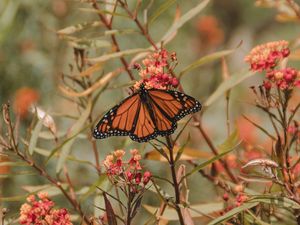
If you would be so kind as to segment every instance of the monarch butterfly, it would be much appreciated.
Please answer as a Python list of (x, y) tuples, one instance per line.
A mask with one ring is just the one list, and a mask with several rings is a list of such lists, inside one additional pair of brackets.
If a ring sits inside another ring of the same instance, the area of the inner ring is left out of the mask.
[(188, 114), (194, 113), (200, 110), (202, 106), (199, 102), (192, 97), (173, 90), (165, 90), (152, 88), (147, 90), (144, 83), (141, 83), (139, 90), (134, 93), (130, 96), (126, 98), (106, 113), (103, 118), (99, 121), (94, 130), (93, 136), (98, 139), (102, 139), (111, 136), (129, 136), (134, 141), (141, 142), (145, 142), (155, 138), (159, 135), (164, 136), (172, 134), (177, 127), (177, 121), (179, 120)]

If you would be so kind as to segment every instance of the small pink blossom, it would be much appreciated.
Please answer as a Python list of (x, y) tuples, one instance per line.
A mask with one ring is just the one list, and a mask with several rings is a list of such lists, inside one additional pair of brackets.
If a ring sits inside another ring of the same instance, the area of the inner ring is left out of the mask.
[(143, 182), (145, 186), (147, 183), (148, 183), (152, 176), (151, 172), (147, 171), (146, 171), (143, 176)]
[(39, 192), (41, 193), (38, 193), (39, 200), (36, 200), (35, 196), (34, 195), (30, 195), (27, 199), (27, 203), (25, 203), (21, 206), (20, 211), (19, 223), (21, 224), (30, 225), (41, 225), (45, 224), (60, 225), (73, 225), (70, 221), (70, 216), (67, 210), (63, 208), (64, 209), (55, 209), (53, 208), (55, 204), (55, 203), (48, 198), (48, 193), (44, 192)]
[(259, 71), (268, 70), (274, 68), (278, 63), (281, 60), (289, 55), (290, 51), (288, 47), (288, 42), (284, 40), (280, 40), (282, 41), (277, 41), (265, 43), (266, 44), (259, 45), (252, 49), (250, 53), (245, 57), (245, 61), (249, 63), (252, 71)]
[(155, 52), (142, 61), (143, 66), (139, 65), (141, 64), (134, 63), (134, 67), (139, 71), (139, 75), (141, 76), (142, 80), (135, 82), (134, 88), (138, 91), (142, 83), (143, 83), (146, 89), (152, 89), (150, 88), (160, 89), (164, 89), (177, 88), (179, 84), (178, 78), (173, 77), (170, 73), (170, 67), (169, 69), (170, 64), (177, 61), (176, 53), (169, 54), (164, 48), (161, 51)]
[(115, 184), (119, 186), (125, 186), (129, 185), (131, 191), (136, 193), (145, 188), (140, 185), (143, 182), (144, 186), (148, 183), (151, 178), (151, 173), (147, 170), (142, 176), (142, 167), (140, 163), (142, 157), (137, 149), (130, 150), (131, 158), (127, 161), (122, 158), (126, 155), (124, 150), (116, 150), (111, 154), (107, 156), (103, 163), (106, 169), (107, 174), (110, 180)]
[(294, 68), (288, 67), (283, 69), (278, 69), (270, 70), (267, 72), (266, 77), (269, 80), (266, 82), (272, 83), (276, 86), (283, 90), (291, 89), (297, 86), (297, 81), (298, 83), (300, 78), (299, 74), (300, 72)]

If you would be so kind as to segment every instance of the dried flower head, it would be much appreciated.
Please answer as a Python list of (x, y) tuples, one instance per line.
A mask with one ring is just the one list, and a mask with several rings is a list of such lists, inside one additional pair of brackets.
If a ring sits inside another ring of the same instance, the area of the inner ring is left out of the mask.
[(179, 84), (178, 79), (170, 75), (170, 70), (169, 66), (173, 63), (177, 64), (177, 58), (175, 53), (170, 54), (164, 49), (149, 55), (142, 61), (143, 67), (139, 64), (135, 63), (134, 66), (139, 72), (140, 77), (141, 76), (142, 80), (136, 82), (134, 86), (135, 90), (139, 90), (142, 83), (143, 83), (146, 89), (156, 88), (157, 89), (162, 89), (177, 88)]
[(256, 71), (261, 71), (270, 69), (275, 67), (279, 61), (288, 56), (290, 52), (290, 51), (288, 47), (288, 42), (284, 40), (279, 41), (269, 42), (265, 44), (259, 45), (252, 49), (250, 53), (246, 56), (244, 60), (251, 65), (251, 70)]
[(67, 210), (63, 208), (61, 209), (53, 209), (55, 203), (48, 198), (48, 193), (44, 192), (40, 192), (38, 195), (38, 200), (33, 194), (26, 198), (28, 203), (25, 203), (21, 206), (20, 211), (19, 223), (27, 225), (42, 225), (46, 224), (59, 225), (73, 225), (70, 221), (70, 216)]

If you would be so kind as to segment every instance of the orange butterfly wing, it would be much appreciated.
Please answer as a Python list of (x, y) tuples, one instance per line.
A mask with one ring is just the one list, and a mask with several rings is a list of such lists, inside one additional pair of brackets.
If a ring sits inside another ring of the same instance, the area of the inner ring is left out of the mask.
[(133, 132), (129, 135), (132, 140), (140, 142), (144, 142), (150, 140), (154, 138), (158, 135), (157, 132), (155, 124), (153, 120), (153, 118), (146, 104), (147, 103), (141, 102), (141, 106), (139, 110), (139, 112), (136, 119), (136, 124), (134, 124), (134, 128)]
[(130, 96), (125, 99), (120, 103), (107, 112), (99, 122), (94, 130), (93, 136), (96, 138), (101, 139), (111, 136), (125, 136), (129, 135), (132, 131), (136, 116), (140, 109), (141, 105), (140, 97), (138, 93), (137, 93)]
[(150, 89), (149, 94), (151, 101), (151, 107), (154, 115), (158, 134), (162, 136), (168, 135), (173, 133), (177, 127), (177, 121), (188, 114), (190, 114), (199, 111), (201, 108), (201, 104), (196, 100), (192, 97), (176, 91), (170, 90), (166, 90)]

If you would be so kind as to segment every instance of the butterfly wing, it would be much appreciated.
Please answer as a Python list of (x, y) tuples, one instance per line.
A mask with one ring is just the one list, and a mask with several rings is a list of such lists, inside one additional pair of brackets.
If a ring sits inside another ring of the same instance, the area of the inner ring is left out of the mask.
[(146, 103), (141, 101), (141, 106), (139, 110), (138, 114), (136, 118), (136, 122), (134, 125), (133, 130), (130, 135), (129, 135), (132, 140), (139, 142), (145, 142), (150, 140), (154, 138), (158, 135), (156, 127), (151, 112), (148, 108)]
[(138, 93), (135, 93), (125, 99), (120, 103), (107, 112), (99, 122), (94, 130), (93, 136), (98, 139), (102, 139), (111, 136), (129, 136), (134, 129), (138, 114), (139, 114), (141, 103)]
[(173, 133), (177, 127), (177, 123), (176, 122), (185, 116), (189, 114), (194, 113), (201, 110), (201, 104), (196, 100), (192, 97), (182, 93), (176, 91), (170, 90), (164, 90), (152, 89), (148, 92), (150, 99), (151, 110), (154, 115), (157, 132), (160, 136), (165, 136)]

